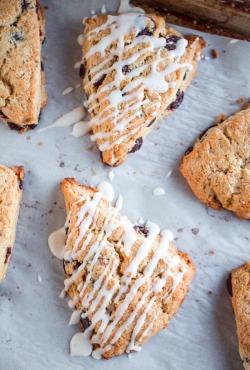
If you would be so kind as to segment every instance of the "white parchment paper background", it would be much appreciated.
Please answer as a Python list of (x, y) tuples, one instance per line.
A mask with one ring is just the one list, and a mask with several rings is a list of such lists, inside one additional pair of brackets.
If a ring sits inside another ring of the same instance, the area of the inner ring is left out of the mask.
[[(22, 205), (18, 226), (16, 242), (7, 277), (0, 287), (0, 370), (84, 369), (177, 370), (238, 370), (242, 367), (238, 352), (235, 322), (225, 283), (229, 271), (249, 259), (249, 222), (235, 218), (231, 213), (209, 210), (194, 197), (178, 169), (183, 154), (199, 134), (217, 118), (220, 113), (231, 114), (241, 107), (235, 101), (242, 97), (249, 97), (250, 76), (249, 72), (250, 44), (246, 42), (229, 43), (229, 39), (203, 34), (208, 44), (204, 54), (210, 57), (211, 48), (216, 48), (220, 54), (219, 59), (200, 62), (197, 76), (185, 94), (185, 99), (177, 111), (161, 123), (148, 138), (139, 152), (129, 157), (125, 164), (114, 169), (115, 177), (113, 184), (117, 195), (122, 194), (124, 199), (123, 211), (132, 221), (136, 221), (140, 216), (158, 223), (162, 228), (169, 228), (174, 232), (178, 248), (189, 253), (197, 266), (197, 274), (185, 301), (168, 328), (154, 337), (145, 345), (140, 353), (133, 354), (131, 360), (124, 356), (108, 361), (97, 361), (90, 358), (69, 357), (69, 340), (79, 327), (67, 327), (71, 313), (66, 300), (60, 300), (59, 295), (63, 287), (63, 270), (61, 262), (52, 256), (47, 246), (47, 238), (51, 231), (61, 226), (65, 219), (64, 203), (58, 183), (65, 177), (75, 177), (79, 182), (95, 185), (106, 178), (110, 169), (101, 163), (99, 153), (87, 135), (77, 139), (70, 135), (71, 128), (50, 130), (39, 134), (35, 131), (20, 135), (0, 124), (0, 162), (6, 165), (25, 165), (26, 173)], [(80, 83), (78, 72), (72, 65), (81, 58), (81, 50), (76, 40), (82, 29), (82, 17), (89, 16), (92, 9), (100, 12), (103, 2), (82, 0), (48, 0), (41, 3), (50, 7), (45, 12), (47, 19), (47, 39), (43, 49), (44, 62), (47, 78), (48, 105), (43, 111), (40, 127), (44, 127), (66, 112), (80, 105), (82, 98), (81, 88), (64, 97), (60, 93), (66, 88)], [(104, 0), (108, 12), (115, 12), (118, 7), (118, 1)], [(153, 196), (152, 191), (157, 186), (163, 187), (167, 193), (163, 196)], [(191, 232), (194, 227), (200, 231), (195, 235)], [(37, 279), (38, 274), (44, 279), (40, 284)], [(181, 29), (184, 35), (193, 31)], [(173, 173), (168, 179), (166, 175), (171, 169)]]

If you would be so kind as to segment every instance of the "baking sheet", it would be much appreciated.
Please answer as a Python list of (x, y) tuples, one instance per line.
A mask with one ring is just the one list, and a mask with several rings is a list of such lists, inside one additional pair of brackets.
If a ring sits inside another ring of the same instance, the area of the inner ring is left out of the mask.
[[(0, 124), (0, 162), (6, 165), (24, 165), (26, 172), (22, 206), (18, 225), (16, 243), (6, 279), (0, 287), (0, 370), (85, 369), (134, 369), (207, 370), (238, 370), (242, 367), (238, 352), (235, 322), (225, 283), (229, 271), (249, 259), (249, 222), (235, 218), (232, 213), (209, 210), (195, 198), (178, 169), (182, 157), (186, 149), (204, 129), (213, 123), (220, 113), (230, 114), (239, 109), (238, 98), (250, 96), (250, 77), (249, 72), (250, 44), (242, 41), (233, 44), (226, 38), (203, 34), (208, 44), (204, 54), (209, 57), (212, 48), (216, 48), (220, 54), (219, 60), (210, 59), (200, 62), (197, 76), (185, 94), (185, 98), (179, 109), (160, 123), (147, 139), (139, 152), (130, 156), (122, 166), (113, 169), (115, 176), (113, 184), (117, 196), (122, 193), (124, 201), (123, 211), (133, 222), (141, 218), (157, 222), (162, 228), (170, 228), (174, 234), (176, 247), (190, 254), (197, 268), (196, 277), (184, 303), (168, 328), (149, 340), (139, 353), (133, 354), (131, 360), (125, 355), (108, 361), (74, 357), (69, 357), (69, 342), (74, 333), (79, 330), (78, 326), (67, 327), (71, 313), (66, 300), (58, 298), (63, 286), (64, 273), (61, 262), (51, 255), (47, 245), (48, 234), (63, 225), (65, 218), (64, 202), (58, 183), (65, 177), (75, 177), (79, 182), (94, 185), (107, 179), (110, 168), (101, 163), (98, 151), (88, 135), (76, 139), (70, 135), (71, 127), (56, 129), (39, 133), (35, 131), (20, 135)], [(82, 101), (82, 93), (79, 88), (64, 97), (60, 93), (66, 88), (80, 83), (78, 71), (72, 67), (81, 57), (81, 51), (76, 39), (82, 30), (82, 17), (89, 16), (92, 9), (100, 12), (103, 2), (82, 0), (41, 1), (50, 8), (45, 11), (47, 19), (47, 39), (43, 49), (44, 62), (47, 78), (48, 106), (43, 110), (40, 128), (50, 124), (61, 115), (80, 105)], [(107, 11), (114, 12), (118, 7), (118, 1), (105, 0)], [(153, 189), (159, 186), (165, 188), (166, 194), (162, 196), (153, 196)], [(179, 28), (185, 35), (191, 31)], [(38, 282), (38, 275), (42, 276), (42, 282)], [(172, 170), (171, 176), (165, 177)]]

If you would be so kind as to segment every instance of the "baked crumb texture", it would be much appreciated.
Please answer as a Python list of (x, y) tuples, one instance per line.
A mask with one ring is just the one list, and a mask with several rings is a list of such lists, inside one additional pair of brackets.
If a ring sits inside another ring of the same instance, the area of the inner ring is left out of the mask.
[(230, 294), (235, 316), (237, 326), (237, 330), (239, 345), (239, 350), (243, 365), (246, 370), (250, 370), (250, 261), (240, 267), (232, 271), (227, 281), (229, 294)]
[(47, 97), (45, 90), (45, 75), (41, 58), (41, 46), (45, 39), (45, 19), (42, 8), (39, 3), (34, 0), (1, 0), (0, 3), (0, 100), (0, 117), (3, 122), (9, 126), (11, 130), (16, 130), (22, 133), (29, 129), (33, 129), (38, 123), (41, 109), (46, 105)]
[(196, 140), (194, 147), (189, 150), (187, 155), (183, 159), (180, 169), (197, 198), (203, 202), (208, 206), (217, 210), (226, 209), (234, 212), (239, 218), (250, 219), (250, 106), (248, 103), (243, 109), (221, 123), (210, 128)]
[(140, 149), (145, 138), (158, 122), (178, 108), (183, 99), (185, 90), (189, 85), (196, 72), (198, 62), (201, 58), (205, 43), (202, 38), (194, 35), (185, 38), (174, 29), (168, 26), (163, 18), (154, 14), (129, 13), (116, 15), (98, 15), (85, 20), (85, 28), (83, 36), (83, 63), (81, 67), (81, 74), (83, 78), (83, 86), (87, 95), (93, 133), (92, 139), (96, 141), (98, 147), (101, 152), (103, 162), (111, 166), (117, 166), (126, 160), (128, 153), (132, 153)]
[(22, 194), (24, 171), (24, 167), (15, 167), (7, 168), (1, 165), (0, 166), (0, 284), (5, 276), (12, 251), (15, 239), (16, 227)]
[(161, 233), (157, 225), (150, 223), (145, 227), (133, 226), (127, 217), (123, 216), (94, 188), (79, 185), (75, 179), (65, 179), (61, 184), (62, 189), (65, 199), (68, 217), (67, 232), (67, 248), (64, 259), (64, 268), (66, 273), (65, 288), (71, 299), (70, 306), (81, 311), (81, 325), (82, 329), (93, 345), (93, 356), (108, 359), (114, 356), (140, 350), (142, 345), (153, 335), (168, 325), (171, 318), (177, 311), (183, 301), (195, 271), (194, 265), (186, 254), (179, 252), (171, 242), (170, 231), (165, 231)]

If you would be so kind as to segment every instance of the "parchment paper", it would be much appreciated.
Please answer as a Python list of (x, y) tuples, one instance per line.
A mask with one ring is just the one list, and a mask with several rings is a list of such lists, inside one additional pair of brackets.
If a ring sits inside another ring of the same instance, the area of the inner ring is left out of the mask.
[[(75, 177), (79, 182), (94, 185), (106, 179), (110, 169), (101, 163), (98, 151), (88, 135), (77, 139), (70, 135), (71, 128), (56, 129), (39, 133), (35, 131), (21, 135), (0, 124), (0, 162), (6, 165), (24, 165), (26, 172), (22, 204), (13, 254), (6, 279), (0, 287), (0, 370), (43, 370), (95, 369), (192, 370), (237, 370), (242, 368), (238, 350), (235, 322), (225, 283), (229, 271), (249, 259), (249, 222), (237, 219), (232, 213), (209, 210), (195, 198), (178, 169), (184, 152), (204, 129), (212, 124), (220, 113), (231, 114), (240, 108), (236, 99), (249, 96), (250, 77), (249, 73), (250, 45), (246, 42), (229, 43), (229, 39), (206, 34), (202, 34), (208, 45), (204, 53), (210, 60), (200, 62), (198, 74), (185, 94), (185, 98), (179, 109), (159, 124), (147, 139), (139, 152), (130, 156), (121, 167), (113, 169), (115, 176), (113, 183), (117, 196), (122, 193), (124, 204), (122, 212), (135, 222), (140, 217), (156, 222), (163, 228), (171, 228), (176, 238), (175, 243), (178, 248), (189, 253), (197, 267), (196, 277), (183, 305), (168, 328), (149, 340), (140, 353), (133, 354), (130, 360), (126, 355), (107, 361), (73, 357), (69, 357), (69, 342), (73, 334), (79, 330), (78, 326), (67, 327), (71, 313), (66, 300), (58, 298), (63, 286), (64, 273), (61, 261), (52, 256), (47, 245), (47, 237), (54, 230), (62, 226), (65, 220), (64, 202), (58, 183), (65, 177)], [(100, 12), (103, 2), (82, 0), (41, 1), (50, 8), (45, 11), (47, 19), (47, 39), (43, 49), (44, 62), (47, 78), (48, 106), (43, 110), (40, 128), (50, 124), (61, 115), (80, 105), (82, 101), (82, 92), (80, 88), (65, 96), (60, 95), (62, 91), (81, 82), (74, 64), (81, 59), (81, 49), (77, 42), (77, 37), (82, 31), (82, 17), (89, 16), (92, 9)], [(115, 12), (118, 7), (118, 1), (104, 0), (108, 12)], [(163, 187), (167, 194), (155, 197), (151, 192), (158, 186)], [(220, 54), (219, 59), (212, 59), (210, 53), (212, 48), (216, 48)], [(184, 34), (193, 33), (189, 30), (180, 29)], [(41, 283), (37, 280), (38, 274), (43, 278)], [(173, 175), (165, 177), (171, 169)]]

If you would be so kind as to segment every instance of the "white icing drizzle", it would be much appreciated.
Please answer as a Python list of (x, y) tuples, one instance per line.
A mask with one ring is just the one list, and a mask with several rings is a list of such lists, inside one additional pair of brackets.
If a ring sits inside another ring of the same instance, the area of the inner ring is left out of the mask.
[(166, 174), (166, 178), (169, 178), (172, 174), (173, 170), (171, 170)]
[(85, 117), (87, 113), (83, 106), (80, 106), (78, 107), (67, 113), (66, 113), (55, 121), (54, 123), (46, 127), (40, 129), (35, 132), (43, 132), (43, 131), (57, 127), (66, 127), (72, 125)]
[(62, 93), (63, 96), (68, 94), (72, 92), (74, 89), (74, 87), (69, 87), (65, 89)]
[(115, 175), (113, 171), (109, 171), (108, 176), (109, 180), (112, 181), (114, 180)]
[(118, 13), (127, 13), (134, 12), (145, 13), (145, 12), (142, 8), (138, 7), (136, 7), (130, 4), (130, 0), (121, 0), (120, 3), (119, 10), (118, 8)]
[(83, 333), (79, 332), (81, 333), (76, 333), (72, 338), (70, 344), (70, 356), (88, 356), (91, 354), (92, 350), (92, 346), (89, 340), (89, 338), (87, 334), (85, 333), (87, 332)]
[(66, 295), (66, 293), (65, 289), (63, 289), (60, 294), (59, 297), (62, 299), (64, 299)]
[[(91, 323), (84, 333), (76, 333), (70, 342), (71, 356), (87, 356), (91, 354), (96, 359), (101, 358), (122, 335), (127, 328), (135, 321), (131, 339), (126, 351), (137, 351), (141, 349), (140, 345), (144, 337), (148, 335), (153, 326), (153, 322), (146, 323), (148, 314), (155, 303), (156, 296), (166, 285), (170, 278), (172, 282), (171, 288), (163, 296), (163, 301), (168, 302), (182, 279), (185, 272), (185, 267), (180, 257), (169, 250), (169, 242), (173, 240), (173, 234), (167, 230), (160, 232), (159, 226), (149, 221), (147, 222), (148, 236), (144, 238), (139, 246), (135, 255), (121, 277), (120, 282), (113, 280), (113, 284), (109, 285), (111, 279), (116, 273), (119, 263), (115, 256), (115, 251), (111, 252), (107, 263), (100, 276), (94, 283), (92, 291), (86, 292), (86, 288), (90, 284), (91, 274), (101, 254), (114, 230), (121, 227), (124, 231), (117, 245), (126, 255), (130, 251), (137, 239), (137, 235), (130, 221), (124, 216), (120, 216), (117, 210), (110, 205), (102, 227), (95, 240), (90, 246), (83, 262), (73, 274), (65, 280), (65, 290), (67, 291), (80, 275), (81, 271), (88, 265), (88, 273), (86, 279), (77, 285), (77, 292), (73, 299), (69, 301), (69, 305), (72, 309), (80, 301), (84, 311), (80, 314), (83, 319), (91, 315)], [(73, 244), (72, 250), (68, 249), (64, 256), (67, 261), (81, 255), (92, 239), (100, 211), (99, 204), (105, 193), (110, 199), (110, 184), (103, 182), (99, 187), (101, 191), (96, 192), (90, 200), (81, 199), (72, 206), (71, 213), (77, 207), (77, 220), (68, 235), (67, 244), (71, 243), (71, 239), (75, 233), (76, 227), (79, 235)], [(119, 323), (137, 293), (151, 278), (152, 284), (145, 290), (133, 311), (121, 326)], [(140, 265), (145, 262), (149, 255), (153, 243), (156, 243), (154, 253), (145, 266), (140, 278), (135, 279)], [(153, 279), (153, 273), (161, 260), (165, 262), (166, 268), (161, 275)], [(112, 300), (116, 310), (115, 315), (111, 317), (106, 308)], [(80, 313), (76, 310), (70, 322), (78, 320)], [(110, 341), (111, 345), (106, 344), (118, 323), (119, 327)], [(101, 346), (92, 352), (92, 347), (95, 343)], [(66, 228), (70, 221), (70, 213), (66, 222)], [(100, 323), (97, 330), (96, 323)]]
[(42, 283), (42, 279), (43, 280), (41, 275), (38, 275), (37, 278), (38, 282), (41, 283)]
[(77, 39), (78, 44), (81, 46), (83, 45), (83, 34), (80, 34)]
[(101, 13), (104, 14), (106, 14), (107, 13), (105, 5), (103, 4), (101, 9)]
[[(143, 35), (136, 37), (132, 40), (130, 45), (126, 45), (123, 35), (134, 33), (138, 34), (143, 29), (147, 26), (148, 18), (141, 14), (135, 13), (135, 8), (132, 8), (133, 12), (129, 14), (121, 14), (118, 16), (108, 15), (107, 20), (104, 24), (87, 33), (89, 41), (95, 38), (96, 34), (105, 29), (110, 28), (110, 34), (102, 38), (96, 43), (91, 48), (85, 55), (86, 59), (90, 58), (97, 52), (102, 58), (100, 63), (91, 69), (93, 76), (91, 82), (88, 82), (84, 89), (96, 82), (104, 75), (116, 70), (113, 81), (99, 87), (97, 92), (88, 98), (89, 111), (92, 116), (90, 123), (91, 127), (100, 125), (109, 119), (114, 124), (113, 129), (108, 132), (98, 132), (91, 136), (92, 140), (104, 140), (99, 146), (100, 151), (109, 150), (140, 131), (143, 128), (135, 122), (135, 127), (131, 127), (131, 122), (137, 118), (147, 107), (150, 102), (148, 98), (144, 96), (144, 90), (154, 91), (158, 93), (154, 101), (156, 112), (161, 104), (161, 93), (166, 93), (168, 89), (176, 86), (175, 80), (169, 83), (165, 80), (169, 75), (181, 68), (192, 69), (192, 65), (188, 63), (179, 63), (186, 50), (187, 40), (183, 38), (177, 41), (176, 49), (169, 52), (164, 48), (167, 40), (163, 37), (159, 37)], [(149, 52), (154, 55), (153, 60), (144, 65), (128, 71), (125, 76), (122, 69), (136, 62), (145, 52)], [(124, 52), (131, 50), (138, 45), (143, 46), (139, 52), (134, 53), (128, 58), (124, 60)], [(129, 1), (122, 1), (119, 10), (122, 13), (128, 10)], [(125, 87), (121, 91), (120, 86), (125, 79), (130, 79)], [(95, 110), (106, 101), (106, 109), (99, 109), (98, 115)], [(164, 70), (159, 70), (159, 67), (163, 62), (167, 64)], [(110, 47), (109, 56), (104, 55), (107, 47)], [(142, 72), (150, 70), (146, 77), (142, 77)], [(112, 67), (107, 67), (107, 62), (113, 61)], [(130, 129), (126, 132), (127, 125), (130, 125)], [(111, 108), (111, 112), (107, 115), (107, 111)], [(94, 105), (94, 100), (97, 101)]]
[(113, 200), (114, 196), (114, 190), (111, 184), (105, 181), (104, 181), (99, 184), (98, 184), (97, 188), (102, 194), (105, 198), (106, 199), (110, 202)]
[(71, 135), (75, 136), (73, 137), (78, 137), (83, 136), (91, 131), (91, 127), (89, 121), (80, 121), (76, 123), (75, 123), (72, 130)]
[(122, 209), (123, 203), (123, 199), (122, 195), (119, 195), (117, 199), (115, 204), (115, 208), (119, 211)]
[(68, 326), (70, 326), (74, 325), (79, 324), (80, 320), (81, 310), (74, 310), (69, 321)]
[(65, 228), (63, 227), (51, 233), (48, 239), (48, 243), (51, 253), (55, 256), (60, 259), (63, 259), (66, 249), (66, 235)]
[(165, 194), (165, 190), (163, 188), (159, 187), (155, 188), (153, 191), (153, 195), (157, 196), (164, 195)]
[(79, 69), (82, 63), (82, 61), (78, 61), (80, 62), (76, 62), (74, 65), (74, 69)]

